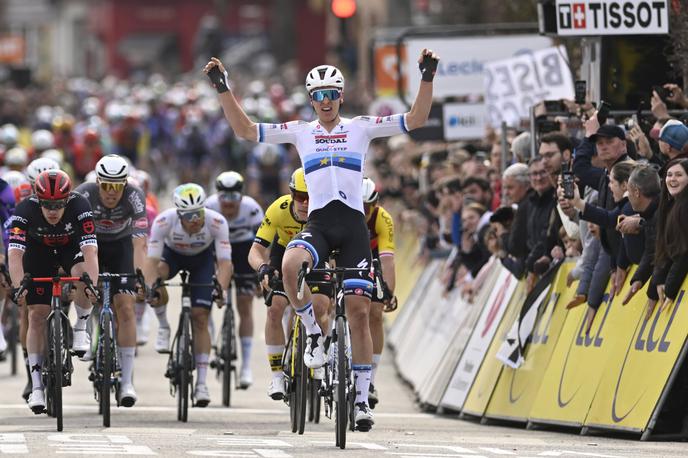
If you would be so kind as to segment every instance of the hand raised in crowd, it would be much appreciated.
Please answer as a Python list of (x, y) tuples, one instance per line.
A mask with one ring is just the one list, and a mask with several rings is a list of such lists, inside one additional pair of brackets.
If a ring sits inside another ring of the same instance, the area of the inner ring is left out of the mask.
[(638, 152), (642, 157), (648, 160), (652, 158), (653, 154), (649, 141), (647, 137), (642, 130), (638, 125), (634, 125), (628, 133), (627, 135), (630, 140), (635, 144)]
[(669, 91), (670, 91), (670, 95), (667, 97), (668, 101), (676, 104), (684, 108), (688, 108), (688, 97), (685, 96), (681, 87), (675, 84), (667, 83), (662, 86)]
[(622, 289), (626, 279), (627, 275), (627, 270), (617, 267), (612, 276), (613, 286), (615, 293), (620, 293)]
[(558, 201), (562, 209), (567, 216), (571, 217), (570, 214), (575, 215), (577, 211), (584, 211), (585, 207), (585, 203), (582, 199), (579, 191), (578, 186), (573, 186), (573, 198), (569, 199), (564, 197), (564, 190), (561, 181), (561, 177), (559, 177), (559, 185), (557, 188), (557, 193)]
[(654, 299), (648, 299), (646, 306), (646, 312), (645, 319), (646, 321), (650, 319), (651, 318), (655, 308), (658, 301)]
[(596, 112), (591, 116), (584, 122), (585, 136), (589, 137), (595, 134), (599, 130), (600, 126), (597, 116), (598, 111), (594, 111)]
[(620, 215), (618, 218), (618, 222), (616, 228), (616, 230), (623, 234), (638, 234), (641, 228), (640, 225), (641, 217), (638, 215), (634, 215), (630, 216), (626, 215)]
[(651, 112), (655, 118), (660, 119), (669, 117), (668, 110), (666, 105), (659, 96), (656, 91), (653, 90), (651, 100)]
[(658, 301), (661, 304), (663, 304), (665, 299), (665, 285), (663, 284), (659, 285), (657, 285)]
[(561, 260), (565, 258), (565, 254), (563, 249), (559, 246), (558, 245), (554, 247), (553, 247), (551, 251), (551, 256), (553, 260)]
[(641, 289), (643, 284), (639, 281), (636, 281), (632, 283), (630, 288), (623, 300), (621, 305), (627, 305), (636, 293)]

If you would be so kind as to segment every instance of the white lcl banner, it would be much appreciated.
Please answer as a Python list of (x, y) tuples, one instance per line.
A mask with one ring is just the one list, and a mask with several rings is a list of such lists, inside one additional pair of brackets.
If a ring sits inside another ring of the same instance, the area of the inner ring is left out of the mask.
[(510, 126), (518, 126), (522, 120), (528, 118), (530, 107), (544, 100), (574, 99), (573, 79), (567, 63), (567, 55), (564, 46), (559, 46), (536, 51), (508, 59), (493, 61), (485, 65), (485, 99), (489, 124), (498, 128), (503, 120)]

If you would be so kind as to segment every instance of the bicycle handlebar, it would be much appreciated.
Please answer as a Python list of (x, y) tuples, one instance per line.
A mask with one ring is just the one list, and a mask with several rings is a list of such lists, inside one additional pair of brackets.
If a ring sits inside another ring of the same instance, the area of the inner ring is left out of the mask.
[(303, 262), (297, 278), (297, 299), (302, 301), (305, 287), (305, 279), (308, 274), (313, 272), (326, 273), (331, 275), (349, 273), (366, 273), (372, 270), (377, 291), (377, 299), (382, 300), (384, 296), (383, 285), (378, 259), (374, 259), (372, 269), (360, 268), (347, 268), (343, 267), (325, 268), (319, 268), (311, 269), (306, 261)]

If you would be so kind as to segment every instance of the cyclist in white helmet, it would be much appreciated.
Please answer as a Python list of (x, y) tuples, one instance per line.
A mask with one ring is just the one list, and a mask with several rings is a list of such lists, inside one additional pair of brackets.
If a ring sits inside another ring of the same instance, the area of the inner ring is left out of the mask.
[[(363, 165), (370, 141), (375, 138), (399, 134), (423, 126), (428, 118), (432, 102), (432, 83), (439, 59), (432, 51), (424, 48), (418, 60), (422, 78), (416, 98), (409, 113), (380, 117), (362, 116), (350, 119), (341, 117), (339, 111), (344, 98), (344, 77), (336, 67), (324, 65), (311, 69), (306, 78), (306, 88), (318, 119), (312, 122), (296, 121), (280, 124), (255, 123), (246, 115), (230, 89), (228, 72), (218, 58), (212, 58), (204, 70), (219, 94), (219, 99), (226, 117), (235, 133), (246, 140), (270, 143), (290, 143), (295, 145), (304, 167), (309, 197), (309, 219), (304, 231), (289, 243), (282, 265), (286, 293), (302, 319), (308, 336), (304, 360), (309, 367), (322, 366), (325, 362), (323, 333), (315, 319), (308, 287), (302, 300), (297, 299), (297, 274), (304, 261), (315, 267), (327, 260), (332, 249), (340, 249), (340, 255), (336, 265), (351, 268), (368, 268), (371, 264), (371, 256), (362, 198)], [(354, 376), (356, 381), (355, 422), (359, 430), (369, 430), (374, 422), (368, 403), (368, 397), (373, 349), (368, 320), (372, 287), (370, 278), (361, 276), (345, 278), (346, 305), (352, 339), (352, 357)]]
[(39, 174), (46, 170), (59, 169), (59, 164), (52, 159), (48, 158), (38, 158), (29, 163), (26, 169), (26, 175), (30, 183), (33, 187), (36, 180)]
[[(150, 236), (148, 248), (148, 258), (144, 275), (147, 280), (159, 278), (165, 280), (174, 276), (181, 270), (186, 270), (190, 273), (189, 282), (194, 283), (211, 283), (214, 273), (223, 290), (227, 290), (232, 274), (231, 247), (229, 240), (229, 228), (224, 217), (213, 210), (205, 208), (206, 194), (198, 184), (187, 183), (179, 186), (174, 190), (173, 198), (175, 207), (162, 212), (155, 218)], [(217, 297), (212, 287), (191, 287), (192, 310), (191, 314), (194, 350), (197, 375), (194, 393), (195, 405), (199, 407), (205, 407), (211, 402), (206, 380), (211, 343), (208, 327), (209, 316), (213, 301), (221, 307), (224, 303), (224, 297)], [(152, 301), (151, 306), (165, 307), (166, 292), (161, 288), (156, 294), (164, 299), (160, 302)], [(169, 324), (167, 339), (169, 343)]]

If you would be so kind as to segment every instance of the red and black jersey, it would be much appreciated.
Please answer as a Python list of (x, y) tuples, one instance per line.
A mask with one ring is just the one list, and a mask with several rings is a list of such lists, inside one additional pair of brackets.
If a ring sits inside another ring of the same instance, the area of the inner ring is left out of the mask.
[(69, 245), (76, 245), (80, 247), (88, 245), (97, 246), (96, 229), (92, 211), (89, 201), (81, 195), (75, 192), (71, 192), (68, 198), (68, 202), (61, 220), (55, 225), (50, 224), (44, 217), (39, 204), (39, 200), (35, 194), (17, 204), (14, 215), (9, 219), (9, 241), (8, 248), (26, 251), (27, 241), (36, 242), (48, 247), (57, 248)]

